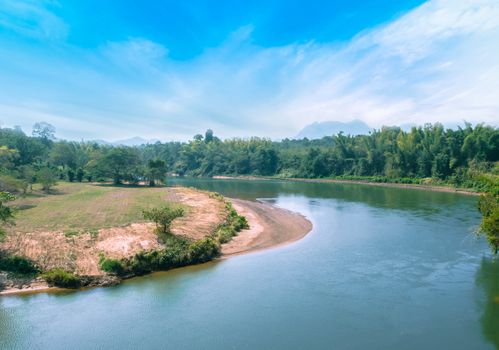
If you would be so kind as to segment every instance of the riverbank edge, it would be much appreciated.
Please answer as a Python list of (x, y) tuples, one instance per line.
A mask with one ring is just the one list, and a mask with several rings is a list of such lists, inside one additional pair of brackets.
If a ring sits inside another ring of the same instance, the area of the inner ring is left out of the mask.
[(289, 178), (273, 177), (257, 176), (251, 175), (253, 176), (213, 176), (212, 179), (225, 180), (237, 180), (256, 181), (260, 180), (267, 181), (282, 181), (295, 182), (318, 183), (327, 183), (350, 184), (384, 187), (419, 190), (423, 190), (437, 192), (455, 193), (472, 196), (479, 196), (483, 194), (472, 189), (460, 188), (449, 186), (428, 185), (420, 184), (407, 184), (391, 182), (376, 182), (365, 180), (355, 180), (339, 179), (319, 178), (315, 179), (301, 178)]
[[(242, 231), (230, 241), (222, 246), (222, 255), (216, 259), (225, 259), (244, 254), (248, 254), (279, 247), (292, 243), (306, 236), (312, 229), (312, 224), (306, 217), (301, 214), (284, 209), (268, 203), (263, 203), (256, 201), (251, 201), (229, 198), (227, 199), (234, 204), (239, 215), (246, 215), (250, 228)], [(0, 296), (19, 295), (25, 295), (49, 292), (64, 292), (85, 290), (90, 288), (111, 286), (120, 284), (121, 282), (138, 276), (128, 276), (121, 278), (115, 276), (107, 275), (105, 276), (78, 276), (89, 280), (89, 284), (84, 287), (76, 289), (69, 289), (50, 286), (40, 278), (38, 278), (26, 283), (27, 287), (23, 288), (11, 288), (0, 291)], [(228, 252), (224, 249), (227, 244), (232, 244), (233, 252)], [(251, 239), (241, 239), (248, 235), (252, 235)], [(281, 233), (285, 233), (284, 237)]]

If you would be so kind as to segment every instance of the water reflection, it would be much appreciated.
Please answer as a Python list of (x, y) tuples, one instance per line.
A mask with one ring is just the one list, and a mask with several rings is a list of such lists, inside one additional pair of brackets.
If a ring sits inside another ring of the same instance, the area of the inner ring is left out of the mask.
[(499, 349), (499, 259), (487, 258), (483, 258), (476, 279), (477, 284), (485, 293), (485, 298), (484, 311), (481, 320), (482, 329), (484, 337), (490, 342), (495, 345), (496, 349)]
[[(262, 198), (275, 198), (281, 196), (303, 196), (318, 199), (335, 199), (339, 202), (361, 202), (375, 208), (400, 210), (405, 211), (413, 211), (416, 216), (424, 217), (439, 213), (455, 216), (461, 218), (465, 221), (476, 219), (478, 212), (469, 213), (469, 204), (475, 202), (476, 198), (455, 193), (446, 193), (378, 186), (334, 183), (311, 183), (277, 180), (273, 181), (261, 180), (221, 180), (190, 178), (171, 178), (168, 183), (194, 187), (219, 192), (226, 195), (249, 199)], [(456, 208), (466, 208), (468, 215), (456, 215)]]

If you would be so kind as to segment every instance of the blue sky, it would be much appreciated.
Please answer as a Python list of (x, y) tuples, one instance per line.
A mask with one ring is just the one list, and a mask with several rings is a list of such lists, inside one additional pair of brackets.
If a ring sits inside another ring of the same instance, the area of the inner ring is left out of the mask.
[(95, 1), (32, 1), (0, 0), (0, 121), (2, 126), (20, 125), (29, 133), (34, 122), (43, 120), (56, 125), (58, 137), (73, 139), (117, 139), (135, 136), (165, 140), (186, 140), (210, 127), (221, 137), (258, 135), (276, 139), (295, 135), (302, 127), (315, 121), (361, 119), (374, 127), (407, 123), (441, 122), (452, 123), (466, 121), (499, 124), (499, 2), (495, 0), (367, 1)]

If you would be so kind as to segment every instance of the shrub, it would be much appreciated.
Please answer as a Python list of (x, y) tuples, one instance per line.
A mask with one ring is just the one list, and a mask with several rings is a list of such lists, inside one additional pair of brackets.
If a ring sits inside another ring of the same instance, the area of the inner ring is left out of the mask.
[(124, 274), (126, 269), (122, 261), (115, 259), (110, 258), (108, 259), (101, 259), (100, 263), (99, 264), (101, 269), (106, 272), (115, 274), (119, 276), (123, 275)]
[(17, 256), (7, 256), (0, 253), (0, 270), (4, 271), (13, 272), (11, 273), (26, 275), (37, 274), (39, 271), (38, 267), (30, 260), (23, 257)]
[(220, 244), (215, 241), (214, 239), (210, 238), (206, 238), (193, 242), (189, 247), (189, 257), (190, 263), (201, 263), (209, 261), (216, 257), (220, 255)]
[[(12, 201), (16, 198), (13, 195), (8, 192), (6, 192), (0, 191), (0, 225), (9, 225), (13, 224), (14, 210), (10, 207), (5, 205), (4, 203), (7, 202)], [(0, 226), (0, 239), (1, 239), (5, 232), (2, 226)]]
[(80, 278), (72, 273), (59, 268), (55, 268), (43, 274), (42, 276), (47, 282), (51, 286), (55, 286), (65, 288), (77, 288), (81, 286), (81, 282)]

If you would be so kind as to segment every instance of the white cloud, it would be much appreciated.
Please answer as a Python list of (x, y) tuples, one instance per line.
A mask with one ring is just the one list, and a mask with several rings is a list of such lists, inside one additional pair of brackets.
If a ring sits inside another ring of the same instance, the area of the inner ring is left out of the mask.
[(50, 1), (35, 0), (29, 1), (5, 0), (0, 0), (0, 26), (29, 37), (47, 40), (61, 40), (66, 37), (68, 30), (67, 24), (47, 8), (51, 5), (53, 6), (57, 4)]
[[(0, 73), (14, 81), (21, 76), (25, 84), (12, 90), (0, 80), (0, 103), (11, 105), (16, 104), (52, 115), (64, 115), (67, 120), (84, 120), (89, 124), (79, 124), (76, 130), (63, 136), (101, 133), (101, 138), (117, 138), (138, 135), (150, 138), (187, 138), (210, 127), (223, 137), (259, 135), (276, 138), (294, 135), (302, 127), (315, 121), (362, 119), (375, 127), (387, 124), (472, 121), (498, 124), (499, 114), (499, 2), (492, 0), (434, 0), (426, 3), (394, 21), (360, 34), (349, 42), (340, 45), (311, 43), (265, 48), (257, 46), (251, 41), (252, 25), (245, 26), (231, 34), (223, 45), (209, 49), (190, 61), (178, 62), (169, 58), (167, 48), (144, 38), (132, 38), (123, 42), (110, 42), (94, 53), (67, 48), (74, 57), (70, 60), (49, 54), (37, 58), (35, 64), (28, 59), (31, 53), (0, 51)], [(8, 118), (4, 122), (17, 124), (15, 113), (10, 113)], [(5, 110), (0, 105), (0, 115)]]

